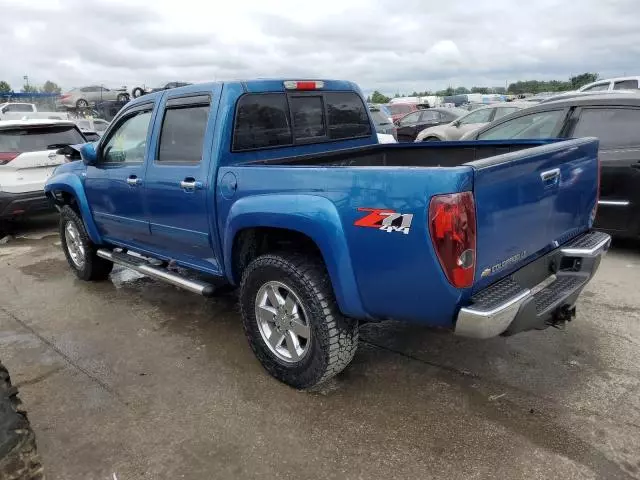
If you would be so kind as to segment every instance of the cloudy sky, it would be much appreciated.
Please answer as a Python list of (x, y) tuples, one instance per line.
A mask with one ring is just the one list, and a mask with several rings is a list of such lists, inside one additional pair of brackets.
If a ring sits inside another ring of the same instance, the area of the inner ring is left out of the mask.
[(308, 77), (356, 80), (367, 93), (376, 88), (388, 94), (463, 85), (504, 86), (506, 82), (529, 79), (567, 79), (570, 75), (590, 71), (606, 76), (640, 73), (640, 11), (636, 0), (537, 0), (524, 3), (507, 0), (444, 0), (324, 0), (320, 2), (293, 0), (251, 0), (210, 2), (186, 0), (0, 0), (0, 14), (4, 20), (0, 32), (0, 76), (18, 90), (26, 74), (34, 85), (50, 79), (67, 88), (89, 84), (132, 87), (143, 84), (154, 86), (173, 80), (199, 81), (259, 77)]

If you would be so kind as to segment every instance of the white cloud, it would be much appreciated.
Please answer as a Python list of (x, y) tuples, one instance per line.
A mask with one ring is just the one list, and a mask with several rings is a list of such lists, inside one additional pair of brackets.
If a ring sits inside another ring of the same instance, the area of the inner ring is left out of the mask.
[(202, 3), (194, 0), (11, 0), (0, 0), (0, 10), (14, 27), (0, 30), (0, 44), (3, 49), (0, 77), (19, 89), (26, 74), (35, 85), (49, 79), (68, 87), (97, 83), (113, 86), (157, 85), (172, 80), (200, 81), (239, 78), (286, 76), (341, 78), (357, 81), (365, 90), (380, 89), (388, 93), (441, 88), (450, 85), (500, 85), (521, 79), (565, 79), (571, 75), (591, 70), (606, 75), (639, 73), (632, 69), (640, 63), (640, 36), (636, 0), (582, 0), (579, 5), (557, 0), (537, 0), (520, 9), (508, 0), (489, 0), (475, 4), (466, 0), (450, 0), (437, 5), (421, 0), (326, 0), (316, 8), (308, 2), (288, 0)]

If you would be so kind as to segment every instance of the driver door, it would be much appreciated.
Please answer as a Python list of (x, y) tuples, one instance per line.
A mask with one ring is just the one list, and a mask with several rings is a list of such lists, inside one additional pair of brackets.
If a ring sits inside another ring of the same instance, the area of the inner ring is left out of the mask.
[(120, 118), (99, 146), (99, 160), (95, 165), (88, 167), (85, 182), (85, 189), (99, 232), (107, 239), (116, 243), (137, 244), (146, 244), (149, 239), (150, 231), (148, 218), (144, 207), (143, 194), (145, 187), (145, 161), (147, 157), (153, 104), (146, 104), (133, 109)]

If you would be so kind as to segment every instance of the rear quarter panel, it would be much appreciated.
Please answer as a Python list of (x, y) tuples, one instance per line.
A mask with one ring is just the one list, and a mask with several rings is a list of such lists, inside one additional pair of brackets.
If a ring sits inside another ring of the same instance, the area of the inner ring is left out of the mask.
[[(222, 233), (226, 272), (230, 272), (232, 240), (241, 229), (253, 226), (269, 226), (292, 229), (307, 234), (319, 246), (328, 269), (341, 310), (348, 315), (359, 318), (392, 318), (411, 321), (419, 321), (435, 326), (450, 327), (455, 311), (462, 297), (470, 293), (452, 288), (443, 273), (431, 245), (427, 224), (428, 201), (432, 195), (472, 189), (472, 169), (468, 167), (443, 168), (296, 167), (270, 166), (237, 166), (221, 167), (218, 178), (234, 175), (238, 188), (232, 198), (224, 198), (225, 187), (219, 183), (217, 196), (219, 229)], [(383, 231), (377, 228), (354, 226), (355, 222), (370, 213), (358, 208), (387, 209), (413, 216), (409, 233)]]

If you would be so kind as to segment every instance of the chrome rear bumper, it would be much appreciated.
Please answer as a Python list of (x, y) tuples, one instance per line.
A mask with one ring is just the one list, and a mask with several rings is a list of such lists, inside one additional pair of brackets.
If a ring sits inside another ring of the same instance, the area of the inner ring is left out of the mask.
[(517, 272), (477, 293), (471, 298), (471, 304), (459, 310), (454, 331), (457, 335), (476, 338), (489, 338), (505, 333), (511, 334), (527, 330), (545, 328), (561, 308), (572, 308), (582, 290), (596, 272), (601, 258), (610, 249), (611, 237), (604, 233), (592, 231), (578, 237), (548, 254), (554, 261), (554, 265), (568, 265), (572, 268), (550, 272), (548, 277), (536, 284), (528, 287), (523, 285), (516, 280)]

